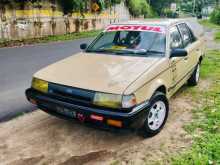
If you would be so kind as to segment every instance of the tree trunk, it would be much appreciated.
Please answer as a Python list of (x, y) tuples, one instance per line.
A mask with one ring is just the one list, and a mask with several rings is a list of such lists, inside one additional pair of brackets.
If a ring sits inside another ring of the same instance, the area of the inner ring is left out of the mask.
[(219, 7), (219, 0), (216, 0), (216, 7)]

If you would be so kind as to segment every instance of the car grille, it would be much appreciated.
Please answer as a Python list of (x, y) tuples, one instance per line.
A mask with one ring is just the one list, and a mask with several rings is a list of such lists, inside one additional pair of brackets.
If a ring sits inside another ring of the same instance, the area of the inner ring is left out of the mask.
[(89, 106), (87, 105), (92, 105), (93, 100), (95, 93), (94, 91), (91, 91), (77, 88), (69, 87), (61, 85), (50, 83), (49, 86), (48, 92), (50, 96), (61, 101), (62, 101), (75, 104)]

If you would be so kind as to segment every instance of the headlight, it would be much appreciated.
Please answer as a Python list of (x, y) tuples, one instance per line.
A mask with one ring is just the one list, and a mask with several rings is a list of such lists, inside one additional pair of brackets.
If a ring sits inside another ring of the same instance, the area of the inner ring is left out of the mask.
[(105, 107), (116, 108), (130, 108), (135, 106), (136, 104), (136, 99), (134, 95), (131, 95), (125, 96), (113, 94), (99, 93), (97, 92), (95, 95), (93, 102), (96, 105)]
[(120, 108), (121, 106), (122, 96), (120, 95), (111, 94), (101, 93), (97, 92), (95, 95), (93, 102), (95, 105), (107, 107), (114, 108)]
[(122, 101), (122, 107), (125, 108), (129, 108), (133, 107), (137, 104), (136, 101), (136, 97), (133, 95), (126, 95), (128, 96), (123, 96)]
[(48, 91), (48, 82), (46, 82), (46, 81), (35, 78), (33, 78), (32, 83), (32, 88), (33, 88), (44, 93), (47, 93)]

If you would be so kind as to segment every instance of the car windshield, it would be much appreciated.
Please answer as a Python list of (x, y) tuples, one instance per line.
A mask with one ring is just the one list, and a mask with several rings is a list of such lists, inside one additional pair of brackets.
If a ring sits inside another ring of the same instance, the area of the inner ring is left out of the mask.
[(129, 56), (165, 56), (166, 38), (165, 33), (160, 33), (149, 31), (128, 31), (124, 30), (122, 31), (106, 31), (100, 34), (94, 42), (88, 47), (87, 52), (106, 53)]

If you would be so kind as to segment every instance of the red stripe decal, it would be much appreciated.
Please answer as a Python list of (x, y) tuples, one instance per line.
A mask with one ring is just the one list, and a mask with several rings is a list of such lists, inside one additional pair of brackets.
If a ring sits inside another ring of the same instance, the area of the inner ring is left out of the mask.
[(112, 25), (108, 27), (107, 27), (106, 31), (110, 32), (113, 31), (148, 31), (160, 33), (165, 33), (165, 28), (160, 26), (155, 26), (139, 25)]

